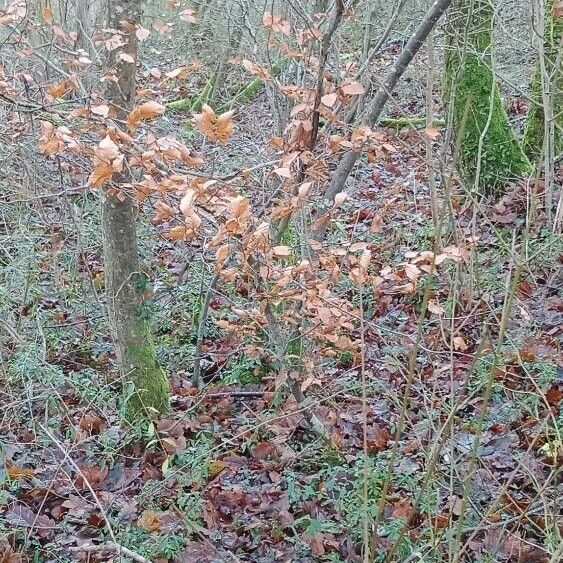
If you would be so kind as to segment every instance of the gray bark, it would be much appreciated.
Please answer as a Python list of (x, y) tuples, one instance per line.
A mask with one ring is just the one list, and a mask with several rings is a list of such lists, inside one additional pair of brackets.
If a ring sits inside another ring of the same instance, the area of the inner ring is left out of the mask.
[[(164, 373), (156, 361), (148, 322), (146, 316), (145, 297), (147, 290), (147, 278), (141, 271), (138, 249), (133, 200), (129, 194), (124, 198), (119, 198), (106, 191), (102, 206), (105, 280), (111, 328), (120, 369), (125, 382), (131, 388), (127, 390), (127, 411), (131, 418), (151, 415), (155, 412), (164, 412), (168, 406), (168, 384)], [(119, 0), (110, 4), (108, 27), (123, 31), (124, 46), (108, 53), (108, 72), (115, 72), (116, 80), (106, 80), (105, 97), (116, 109), (118, 119), (124, 120), (134, 107), (136, 87), (136, 64), (118, 59), (118, 54), (123, 51), (137, 60), (137, 42), (134, 25), (140, 22), (141, 0)], [(131, 178), (126, 173), (114, 178), (114, 187), (130, 182)], [(128, 24), (124, 29), (123, 21)]]

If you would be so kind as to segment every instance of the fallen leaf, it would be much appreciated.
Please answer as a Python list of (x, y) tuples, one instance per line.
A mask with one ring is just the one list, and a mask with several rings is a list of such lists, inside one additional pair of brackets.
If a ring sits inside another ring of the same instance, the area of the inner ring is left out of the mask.
[(365, 89), (362, 84), (356, 81), (351, 81), (342, 85), (340, 88), (343, 94), (351, 96), (352, 95), (361, 95), (365, 93)]
[(94, 114), (106, 118), (108, 117), (110, 112), (110, 108), (108, 105), (104, 104), (98, 104), (100, 105), (95, 105), (90, 107), (90, 111)]
[(223, 470), (225, 470), (228, 466), (224, 461), (220, 460), (214, 460), (209, 463), (208, 471), (210, 477), (213, 478), (217, 477)]
[(463, 337), (459, 336), (457, 336), (453, 338), (453, 343), (454, 349), (460, 351), (465, 352), (468, 348), (468, 346)]
[(292, 249), (288, 246), (283, 245), (279, 245), (272, 248), (272, 253), (273, 251), (274, 256), (281, 257), (286, 257), (291, 256), (292, 252)]
[(117, 59), (125, 62), (131, 64), (135, 64), (135, 59), (132, 55), (128, 53), (121, 52), (117, 55)]
[(150, 31), (142, 26), (140, 25), (139, 25), (136, 30), (135, 34), (139, 41), (145, 41), (150, 35)]
[(159, 531), (161, 528), (161, 524), (160, 519), (156, 512), (152, 510), (144, 510), (136, 521), (136, 525), (146, 531), (151, 532)]
[(25, 468), (14, 465), (11, 461), (7, 460), (5, 464), (6, 466), (6, 472), (7, 476), (11, 479), (17, 479), (34, 476), (36, 470), (29, 468)]
[(195, 10), (191, 9), (187, 9), (182, 11), (179, 15), (180, 19), (189, 23), (196, 23), (196, 14)]
[(403, 499), (401, 499), (393, 504), (393, 508), (392, 515), (393, 518), (402, 518), (407, 519), (410, 517), (412, 510), (412, 506), (410, 501), (407, 497)]
[(433, 127), (429, 127), (424, 130), (425, 135), (429, 138), (429, 139), (433, 141), (437, 140), (440, 135), (440, 134), (439, 130)]
[(390, 438), (389, 432), (385, 426), (375, 423), (370, 425), (366, 428), (367, 440), (367, 447), (369, 452), (377, 452), (386, 449)]

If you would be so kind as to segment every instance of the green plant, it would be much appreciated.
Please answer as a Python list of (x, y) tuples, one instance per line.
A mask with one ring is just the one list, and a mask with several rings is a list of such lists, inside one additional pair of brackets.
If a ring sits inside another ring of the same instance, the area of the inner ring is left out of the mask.
[(194, 492), (186, 488), (182, 490), (176, 501), (177, 505), (182, 512), (186, 526), (190, 529), (196, 531), (201, 528), (203, 523), (202, 519), (203, 501), (202, 494), (198, 491)]
[(221, 378), (222, 382), (227, 385), (238, 384), (244, 385), (246, 384), (259, 383), (265, 375), (265, 369), (259, 358), (253, 358), (242, 355), (239, 355), (231, 361), (227, 367), (222, 371)]
[(168, 559), (175, 559), (180, 556), (187, 542), (185, 537), (175, 534), (170, 534), (160, 538), (160, 539), (154, 550), (154, 555), (158, 557), (164, 557)]

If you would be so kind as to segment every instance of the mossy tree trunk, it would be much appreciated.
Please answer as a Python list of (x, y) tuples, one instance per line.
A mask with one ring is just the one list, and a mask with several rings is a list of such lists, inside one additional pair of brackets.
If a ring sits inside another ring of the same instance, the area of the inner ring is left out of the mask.
[[(132, 181), (125, 173), (114, 179), (114, 190), (105, 193), (102, 206), (105, 280), (111, 327), (119, 365), (125, 383), (127, 402), (127, 415), (130, 421), (164, 412), (168, 406), (169, 396), (167, 378), (156, 360), (146, 313), (145, 296), (147, 292), (147, 280), (141, 269), (138, 251), (133, 198), (121, 188)], [(125, 44), (122, 48), (108, 52), (108, 72), (114, 73), (115, 80), (106, 80), (105, 97), (115, 108), (118, 119), (124, 120), (135, 105), (137, 45), (134, 26), (140, 22), (141, 0), (113, 0), (109, 6), (108, 28), (121, 30)], [(124, 52), (133, 57), (136, 63), (130, 63), (116, 56)]]
[(454, 141), (459, 150), (458, 166), (465, 181), (483, 193), (500, 195), (507, 184), (530, 172), (531, 166), (508, 120), (492, 69), (492, 24), (493, 14), (490, 0), (455, 0), (450, 13), (449, 43), (446, 59), (444, 94), (446, 102), (453, 112)]
[[(544, 144), (545, 122), (544, 94), (546, 94), (552, 109), (552, 113), (554, 121), (553, 136), (553, 145), (555, 157), (563, 152), (563, 15), (557, 7), (562, 2), (551, 0), (547, 0), (545, 6), (545, 22), (543, 44), (544, 54), (542, 63), (540, 59), (531, 88), (531, 105), (529, 110), (523, 142), (523, 146), (526, 153), (531, 160), (536, 161), (539, 157)], [(547, 92), (543, 91), (542, 83), (547, 88)], [(546, 69), (541, 70), (544, 64)]]

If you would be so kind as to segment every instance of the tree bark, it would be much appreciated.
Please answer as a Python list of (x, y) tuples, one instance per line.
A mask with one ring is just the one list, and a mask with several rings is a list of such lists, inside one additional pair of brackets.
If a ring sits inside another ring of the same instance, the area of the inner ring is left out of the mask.
[(493, 13), (490, 0), (455, 0), (451, 14), (449, 44), (446, 59), (444, 94), (446, 101), (452, 100), (454, 141), (459, 150), (459, 166), (461, 174), (467, 183), (484, 193), (501, 194), (507, 185), (531, 171), (531, 166), (509, 122), (494, 76), (492, 50), (492, 35)]
[[(168, 384), (166, 376), (156, 360), (146, 308), (147, 279), (141, 268), (138, 251), (133, 199), (121, 189), (132, 180), (126, 172), (114, 179), (113, 190), (105, 192), (102, 206), (104, 259), (106, 292), (112, 333), (120, 369), (126, 388), (126, 407), (128, 418), (133, 419), (142, 418), (166, 411), (168, 407)], [(115, 0), (109, 4), (108, 28), (120, 30), (125, 45), (108, 53), (108, 72), (110, 79), (105, 81), (105, 98), (115, 108), (118, 120), (124, 120), (135, 105), (136, 79), (137, 41), (134, 27), (140, 22), (141, 0)], [(133, 57), (135, 64), (118, 57), (121, 52)]]

